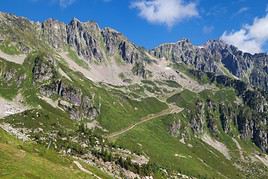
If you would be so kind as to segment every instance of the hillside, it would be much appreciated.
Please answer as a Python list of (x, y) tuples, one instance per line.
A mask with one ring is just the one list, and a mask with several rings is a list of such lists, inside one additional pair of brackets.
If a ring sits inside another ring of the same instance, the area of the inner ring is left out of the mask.
[[(101, 28), (94, 22), (84, 22), (74, 19), (68, 24), (51, 19), (41, 23), (31, 21), (25, 18), (5, 13), (0, 13), (0, 125), (1, 129), (0, 150), (4, 157), (2, 163), (9, 163), (0, 167), (0, 176), (11, 178), (21, 177), (30, 178), (64, 178), (64, 173), (73, 178), (225, 178), (266, 178), (268, 174), (268, 133), (267, 129), (268, 109), (268, 56), (264, 54), (251, 54), (240, 51), (235, 47), (218, 40), (209, 41), (202, 46), (195, 46), (187, 39), (172, 43), (163, 44), (151, 50), (147, 50), (132, 43), (122, 33), (110, 28)], [(24, 171), (34, 167), (35, 170), (29, 173)]]
[(40, 145), (29, 142), (30, 143), (24, 143), (18, 140), (11, 136), (1, 129), (0, 134), (1, 170), (1, 178), (63, 178), (68, 175), (71, 178), (96, 178), (100, 177), (106, 178), (110, 176), (107, 175), (95, 168), (84, 163), (82, 164), (86, 167), (88, 167), (88, 173), (81, 171), (75, 163), (83, 162), (73, 159), (69, 157), (64, 157), (56, 153), (55, 151), (47, 149)]

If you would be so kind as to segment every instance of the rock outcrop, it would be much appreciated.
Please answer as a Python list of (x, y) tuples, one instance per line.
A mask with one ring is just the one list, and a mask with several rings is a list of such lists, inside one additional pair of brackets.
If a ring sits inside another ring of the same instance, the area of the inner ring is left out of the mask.
[(71, 119), (78, 120), (95, 120), (99, 113), (97, 109), (94, 105), (94, 101), (90, 95), (84, 94), (80, 88), (76, 87), (68, 82), (67, 82), (60, 78), (60, 75), (57, 74), (56, 68), (56, 64), (52, 57), (38, 56), (34, 59), (34, 64), (32, 72), (33, 76), (33, 81), (35, 85), (40, 86), (40, 94), (49, 98), (53, 97), (58, 99), (58, 106), (60, 107), (69, 114)]
[[(239, 86), (236, 86), (239, 96), (242, 100), (241, 104), (237, 104), (236, 102), (226, 102), (216, 103), (209, 99), (207, 101), (203, 101), (198, 99), (196, 102), (195, 108), (189, 111), (189, 115), (190, 119), (189, 124), (194, 134), (199, 136), (205, 134), (207, 130), (213, 135), (217, 135), (222, 131), (227, 134), (231, 136), (238, 132), (243, 140), (249, 139), (264, 152), (268, 152), (268, 132), (267, 128), (268, 120), (268, 97), (267, 93), (255, 90), (249, 89), (240, 90)], [(173, 123), (171, 129), (173, 129), (177, 126)], [(225, 85), (231, 85), (228, 83), (222, 83)], [(174, 132), (171, 133), (173, 136)], [(235, 88), (235, 84), (233, 87)], [(220, 123), (216, 122), (219, 121)]]
[(236, 123), (237, 119), (235, 118), (237, 117), (236, 114), (236, 108), (234, 106), (227, 104), (221, 103), (220, 105), (219, 103), (219, 108), (220, 120), (223, 131), (228, 134), (229, 133), (231, 132), (231, 125), (235, 123)]
[(74, 49), (77, 54), (82, 57), (86, 60), (90, 61), (94, 60), (101, 61), (107, 60), (107, 56), (111, 57), (117, 55), (118, 55), (127, 63), (133, 64), (138, 61), (139, 62), (144, 60), (144, 52), (133, 44), (125, 37), (120, 33), (110, 28), (100, 29), (98, 25), (94, 22), (81, 22), (77, 19), (74, 18), (70, 23), (66, 25), (67, 24), (50, 19), (41, 24), (39, 29), (40, 29), (42, 36), (53, 48), (58, 49), (62, 49), (70, 47)]
[(57, 49), (63, 48), (66, 46), (67, 42), (67, 28), (65, 24), (56, 20), (52, 19), (49, 19), (47, 20), (41, 24), (39, 24), (39, 30), (41, 34), (43, 39), (45, 39), (46, 42), (54, 48)]
[(50, 57), (46, 58), (41, 56), (37, 56), (34, 61), (34, 66), (32, 70), (33, 76), (33, 80), (34, 82), (38, 82), (42, 83), (49, 80), (57, 78), (56, 77), (56, 70), (54, 66), (55, 65), (55, 61)]
[(245, 53), (241, 51), (232, 45), (228, 45), (223, 42), (219, 40), (208, 41), (207, 43), (202, 46), (195, 46), (190, 43), (189, 40), (182, 40), (172, 44), (164, 44), (150, 51), (151, 54), (159, 58), (165, 58), (170, 60), (176, 63), (183, 63), (187, 65), (191, 68), (205, 72), (212, 72), (220, 75), (223, 74), (227, 75), (221, 67), (224, 67), (233, 75), (239, 78), (248, 82), (253, 86), (260, 88), (264, 90), (268, 90), (268, 80), (267, 82), (268, 75), (267, 71), (268, 59), (268, 55), (264, 54), (253, 54)]
[(244, 132), (242, 132), (242, 136), (245, 137), (251, 138), (255, 144), (263, 150), (263, 151), (268, 152), (268, 132), (267, 128), (268, 116), (268, 98), (267, 93), (263, 93), (263, 94), (257, 91), (247, 91), (243, 97), (245, 104), (250, 108), (245, 108), (240, 115), (238, 119), (239, 129)]
[(78, 55), (83, 57), (88, 60), (93, 60), (93, 58), (99, 61), (105, 60), (104, 59), (104, 55), (102, 52), (100, 44), (101, 43), (99, 39), (97, 37), (101, 35), (100, 29), (96, 23), (89, 23), (91, 22), (86, 23), (82, 23), (78, 20), (77, 19), (73, 19), (67, 27), (67, 44), (73, 48), (74, 48)]
[(183, 63), (187, 65), (191, 66), (198, 70), (204, 71), (215, 72), (220, 72), (216, 65), (217, 61), (217, 59), (212, 58), (210, 53), (204, 48), (197, 47), (190, 43), (191, 42), (187, 39), (184, 40), (176, 42), (178, 43), (168, 44), (164, 44), (150, 51), (151, 54), (159, 58), (164, 58), (172, 61), (176, 63)]
[(8, 67), (8, 66), (3, 63), (0, 63), (0, 83), (7, 87), (11, 87), (13, 86), (18, 88), (22, 86), (23, 83), (26, 78), (26, 74), (20, 71), (13, 68)]
[(205, 106), (203, 102), (201, 101), (197, 101), (196, 103), (194, 115), (193, 113), (192, 116), (190, 120), (190, 125), (192, 129), (195, 134), (202, 134), (204, 131), (205, 124), (206, 120), (205, 113), (205, 109), (204, 111)]

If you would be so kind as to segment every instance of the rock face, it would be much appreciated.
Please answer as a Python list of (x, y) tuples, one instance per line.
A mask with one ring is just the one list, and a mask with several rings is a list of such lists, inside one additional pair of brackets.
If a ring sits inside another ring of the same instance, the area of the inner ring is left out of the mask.
[[(43, 42), (38, 44), (47, 44), (54, 49), (59, 50), (65, 50), (70, 47), (81, 57), (88, 61), (103, 61), (108, 60), (109, 57), (114, 57), (114, 56), (127, 63), (133, 64), (136, 62), (140, 62), (149, 57), (145, 55), (145, 50), (136, 46), (120, 33), (110, 28), (100, 29), (97, 23), (93, 22), (81, 22), (77, 19), (74, 18), (68, 25), (53, 19), (49, 19), (41, 23), (37, 23), (31, 22), (25, 18), (19, 17), (9, 14), (1, 13), (0, 18), (0, 31), (7, 32), (6, 36), (21, 45), (25, 49), (29, 48), (32, 49), (37, 48), (37, 39)], [(11, 29), (16, 29), (20, 30), (18, 34), (11, 34)], [(27, 37), (24, 35), (33, 36), (28, 39), (22, 39)], [(6, 37), (0, 37), (1, 41), (4, 41)], [(28, 40), (35, 43), (26, 43)]]
[(66, 28), (67, 28), (65, 24), (53, 19), (49, 19), (41, 24), (40, 23), (39, 31), (40, 29), (43, 38), (55, 49), (64, 48), (67, 43), (67, 33)]
[(210, 53), (206, 49), (197, 47), (191, 44), (189, 40), (185, 39), (186, 40), (178, 41), (177, 43), (171, 44), (164, 44), (150, 51), (151, 54), (159, 58), (165, 58), (177, 63), (183, 63), (187, 65), (193, 66), (195, 69), (203, 71), (215, 72), (219, 72), (219, 70), (216, 65), (217, 61), (217, 59), (212, 58)]
[(68, 47), (73, 48), (78, 55), (82, 57), (86, 60), (90, 61), (94, 60), (101, 61), (107, 60), (107, 56), (110, 57), (118, 55), (127, 63), (134, 64), (134, 62), (139, 62), (144, 60), (144, 52), (140, 49), (130, 42), (120, 33), (110, 28), (100, 29), (98, 25), (94, 22), (81, 22), (77, 19), (74, 19), (67, 25), (63, 23), (50, 19), (39, 25), (39, 29), (43, 38), (54, 48), (58, 49), (62, 49)]
[(257, 54), (253, 55), (248, 53), (244, 53), (232, 45), (228, 45), (221, 41), (216, 40), (207, 42), (205, 45), (200, 47), (192, 45), (188, 40), (183, 40), (173, 44), (164, 44), (150, 51), (151, 54), (159, 58), (165, 58), (173, 61), (177, 63), (183, 63), (197, 70), (207, 72), (211, 72), (219, 74), (224, 74), (224, 70), (220, 67), (223, 66), (228, 69), (230, 73), (239, 78), (245, 80), (254, 86), (258, 87), (264, 90), (268, 90), (268, 80), (267, 82), (268, 75), (267, 70), (268, 60), (268, 56), (265, 54)]
[(240, 130), (241, 131), (243, 131), (244, 137), (248, 137), (252, 139), (256, 145), (262, 149), (263, 151), (268, 152), (268, 132), (267, 127), (268, 117), (267, 112), (268, 114), (268, 97), (266, 93), (262, 94), (260, 92), (254, 91), (247, 91), (244, 96), (244, 98), (245, 104), (252, 110), (246, 109), (240, 114), (238, 121)]
[(193, 113), (190, 121), (190, 125), (192, 129), (195, 134), (202, 134), (204, 131), (204, 126), (206, 125), (204, 125), (206, 121), (205, 116), (204, 103), (201, 101), (197, 101), (196, 104), (195, 109), (196, 111), (194, 115)]
[(219, 105), (219, 109), (221, 125), (224, 132), (226, 133), (230, 133), (231, 131), (231, 124), (235, 121), (236, 123), (236, 114), (235, 114), (233, 106), (226, 104), (223, 103)]
[[(50, 47), (59, 50), (64, 50), (71, 48), (81, 57), (89, 62), (94, 61), (106, 61), (112, 58), (118, 59), (124, 63), (133, 64), (133, 73), (140, 76), (147, 77), (145, 67), (150, 57), (145, 49), (136, 46), (120, 33), (110, 28), (100, 29), (98, 25), (94, 22), (81, 22), (77, 19), (73, 19), (69, 24), (65, 24), (56, 20), (50, 19), (42, 23), (37, 23), (31, 22), (25, 18), (13, 16), (15, 15), (1, 13), (0, 18), (0, 29), (3, 36), (1, 41), (5, 41), (6, 38), (10, 39), (15, 42), (21, 51), (26, 52), (48, 43)], [(253, 55), (248, 53), (244, 53), (232, 45), (228, 45), (221, 41), (217, 40), (209, 41), (202, 46), (194, 46), (189, 40), (185, 39), (176, 43), (164, 44), (147, 52), (151, 55), (160, 58), (165, 58), (175, 63), (181, 63), (185, 64), (189, 67), (198, 70), (206, 72), (211, 72), (219, 74), (226, 74), (226, 70), (231, 74), (251, 84), (251, 85), (267, 91), (268, 89), (268, 56), (265, 54), (257, 54)], [(17, 29), (18, 33), (12, 34), (10, 29)]]
[[(21, 87), (21, 85), (26, 78), (26, 75), (24, 74), (19, 74), (15, 71), (11, 69), (11, 70), (6, 71), (1, 73), (0, 71), (0, 77), (2, 78), (3, 84), (4, 82), (6, 86), (11, 87), (13, 85), (15, 85), (17, 87)], [(1, 72), (1, 68), (0, 66), (0, 70)]]
[(117, 52), (119, 44), (121, 40), (120, 41), (120, 36), (122, 36), (122, 34), (114, 30), (109, 28), (105, 28), (102, 32), (102, 36), (104, 37), (104, 41), (105, 43), (106, 49), (109, 55), (111, 56), (115, 55), (116, 51)]
[(37, 26), (27, 19), (23, 17), (18, 17), (12, 14), (0, 13), (0, 32), (2, 37), (1, 41), (3, 42), (6, 41), (10, 41), (16, 43), (16, 47), (23, 53), (29, 53), (32, 49), (41, 47), (43, 44), (40, 40), (38, 34), (36, 30)]
[(181, 122), (179, 121), (172, 121), (174, 122), (170, 125), (169, 129), (169, 133), (173, 136), (177, 136), (176, 137), (180, 134), (181, 125)]
[(207, 108), (206, 116), (207, 120), (207, 126), (210, 131), (215, 134), (216, 133), (219, 131), (218, 129), (216, 117), (215, 113), (218, 112), (218, 105), (213, 103), (209, 98), (206, 102)]
[(58, 105), (70, 114), (71, 119), (78, 120), (94, 120), (99, 114), (98, 109), (94, 106), (94, 102), (91, 97), (84, 94), (82, 92), (79, 88), (76, 88), (62, 81), (58, 80), (59, 81), (54, 81), (50, 84), (41, 86), (41, 90), (40, 93), (44, 96), (48, 97), (52, 97), (54, 95), (58, 96), (59, 100)]
[(81, 56), (88, 60), (92, 60), (93, 58), (100, 61), (103, 60), (104, 56), (101, 50), (99, 37), (100, 37), (100, 30), (97, 24), (95, 23), (82, 23), (78, 20), (77, 19), (73, 19), (67, 27), (67, 41), (68, 45), (69, 45), (75, 49), (79, 56)]
[(53, 59), (51, 58), (47, 58), (47, 60), (44, 60), (44, 58), (40, 56), (39, 56), (35, 58), (34, 62), (34, 66), (32, 71), (33, 75), (33, 81), (36, 82), (44, 82), (51, 79), (55, 78), (56, 72), (55, 68), (54, 67), (54, 63), (55, 63)]
[(58, 80), (57, 87), (57, 94), (60, 96), (65, 100), (70, 102), (74, 105), (76, 106), (80, 106), (81, 105), (81, 101), (82, 93), (80, 89), (77, 89), (70, 85), (63, 83), (65, 82), (59, 81)]
[(16, 71), (14, 70), (9, 70), (5, 72), (4, 72), (1, 76), (4, 78), (2, 79), (8, 83), (16, 77)]
[(58, 106), (64, 110), (69, 113), (71, 119), (78, 120), (95, 120), (99, 113), (97, 109), (94, 105), (94, 100), (87, 94), (83, 94), (82, 90), (67, 82), (60, 78), (60, 77), (57, 73), (56, 68), (56, 64), (52, 57), (46, 57), (42, 56), (42, 57), (39, 56), (35, 58), (32, 72), (33, 76), (33, 80), (36, 85), (40, 86), (40, 94), (49, 98), (56, 97), (58, 100)]
[[(268, 153), (268, 132), (267, 128), (268, 120), (268, 96), (266, 92), (262, 92), (255, 90), (244, 88), (241, 89), (239, 85), (232, 85), (237, 91), (239, 97), (242, 98), (242, 102), (238, 104), (231, 102), (226, 102), (216, 103), (209, 99), (206, 101), (201, 100), (197, 100), (196, 103), (195, 108), (189, 111), (189, 115), (190, 119), (189, 124), (194, 134), (201, 135), (208, 131), (212, 134), (217, 135), (221, 130), (225, 133), (231, 135), (231, 136), (238, 131), (242, 139), (249, 139), (263, 151)], [(221, 85), (228, 87), (230, 83), (222, 83), (219, 81)], [(172, 124), (171, 129), (176, 128), (176, 124)], [(218, 120), (221, 124), (216, 124)], [(174, 132), (170, 134), (174, 135)]]
[(94, 104), (94, 103), (93, 99), (87, 96), (85, 96), (82, 98), (81, 111), (80, 117), (83, 119), (88, 119), (92, 120), (96, 119), (96, 118), (99, 114), (99, 112), (93, 104)]
[(21, 87), (23, 83), (26, 78), (26, 74), (20, 71), (21, 70), (16, 70), (13, 68), (8, 67), (5, 63), (1, 63), (0, 61), (0, 84), (1, 82), (4, 86), (9, 87), (19, 88)]

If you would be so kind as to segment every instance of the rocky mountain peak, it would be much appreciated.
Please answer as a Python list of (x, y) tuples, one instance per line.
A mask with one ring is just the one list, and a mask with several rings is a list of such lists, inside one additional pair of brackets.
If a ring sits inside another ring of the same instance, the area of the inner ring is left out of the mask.
[(17, 16), (11, 13), (6, 13), (0, 12), (0, 22), (7, 25), (13, 25), (17, 27), (20, 26), (22, 27), (20, 28), (25, 27), (23, 26), (27, 23), (31, 23), (31, 21), (30, 21), (26, 18), (21, 16)]
[(204, 45), (206, 47), (212, 49), (216, 49), (217, 47), (217, 49), (221, 48), (222, 49), (227, 47), (228, 45), (224, 42), (221, 40), (211, 40), (207, 41)]
[(82, 27), (82, 23), (80, 22), (81, 21), (76, 18), (73, 18), (67, 26), (74, 28), (73, 29), (77, 28), (81, 28)]
[(41, 24), (42, 38), (46, 40), (52, 47), (57, 49), (62, 48), (64, 47), (67, 41), (66, 40), (67, 36), (66, 29), (66, 25), (62, 22), (52, 19), (48, 19)]
[(85, 22), (84, 24), (85, 26), (93, 31), (101, 31), (101, 30), (98, 24), (94, 21), (88, 21), (90, 22)]
[(6, 13), (0, 12), (0, 19), (3, 20), (7, 20), (13, 18), (24, 18), (22, 17), (18, 17), (13, 14), (9, 13)]
[(114, 33), (120, 35), (121, 35), (123, 34), (114, 29), (110, 27), (106, 27), (102, 30), (107, 32), (110, 33)]
[(192, 45), (191, 41), (189, 39), (185, 38), (182, 39), (177, 41), (176, 44), (179, 45), (191, 44)]
[(76, 23), (74, 22), (81, 23), (81, 21), (77, 18), (75, 17), (74, 16), (70, 22), (71, 23)]
[(100, 31), (100, 28), (98, 24), (94, 21), (82, 22), (78, 19), (77, 18), (73, 18), (68, 25), (69, 26), (71, 26), (73, 28), (77, 28), (81, 30), (84, 29), (90, 30), (91, 32), (96, 31)]

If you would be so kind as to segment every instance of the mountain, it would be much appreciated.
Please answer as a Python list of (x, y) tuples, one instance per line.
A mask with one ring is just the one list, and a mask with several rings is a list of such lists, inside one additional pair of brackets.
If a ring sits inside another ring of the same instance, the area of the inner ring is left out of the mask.
[(267, 91), (268, 88), (267, 83), (267, 70), (268, 56), (265, 54), (254, 54), (244, 53), (232, 45), (228, 45), (223, 42), (218, 40), (210, 41), (202, 46), (195, 46), (190, 43), (189, 40), (184, 40), (178, 42), (174, 44), (164, 44), (150, 51), (151, 54), (160, 58), (165, 58), (177, 63), (183, 63), (190, 66), (195, 69), (206, 72), (210, 72), (218, 74), (230, 75), (230, 74), (246, 82), (247, 82), (253, 86), (261, 89)]
[[(8, 158), (0, 159), (3, 163), (10, 160), (10, 149), (15, 154), (26, 152), (30, 156), (38, 156), (35, 161), (47, 161), (52, 166), (58, 166), (61, 172), (68, 171), (76, 177), (89, 178), (266, 178), (268, 174), (268, 133), (267, 129), (268, 111), (268, 54), (254, 54), (245, 53), (233, 46), (218, 40), (209, 41), (201, 46), (196, 46), (186, 39), (173, 43), (167, 43), (150, 50), (137, 46), (119, 32), (111, 28), (100, 28), (96, 22), (81, 22), (75, 18), (68, 24), (52, 19), (42, 22), (34, 22), (25, 18), (6, 13), (0, 13), (0, 125), (1, 129), (0, 134), (0, 151)], [(15, 162), (20, 156), (14, 155), (8, 166), (3, 165), (0, 169), (0, 176), (9, 178), (16, 177), (64, 178), (60, 174), (40, 172), (42, 165), (38, 165), (29, 173), (30, 164), (18, 170), (12, 169), (28, 163), (26, 159), (20, 157), (21, 165)], [(51, 159), (51, 152), (56, 159)], [(14, 136), (20, 139), (15, 141)]]

